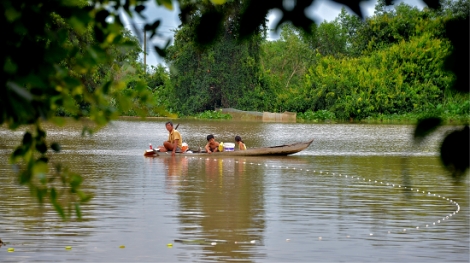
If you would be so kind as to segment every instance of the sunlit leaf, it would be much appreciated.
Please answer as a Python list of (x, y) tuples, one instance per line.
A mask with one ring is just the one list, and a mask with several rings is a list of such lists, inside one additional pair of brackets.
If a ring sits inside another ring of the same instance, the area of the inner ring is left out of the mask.
[(51, 188), (50, 191), (50, 196), (51, 200), (55, 202), (57, 199), (57, 193), (55, 188)]
[(76, 174), (71, 174), (70, 177), (70, 187), (71, 185), (72, 189), (74, 189), (78, 187), (79, 187), (83, 180), (83, 179), (80, 175)]
[(136, 91), (141, 92), (145, 91), (147, 88), (147, 83), (143, 81), (138, 81), (140, 82), (137, 82), (136, 88), (135, 86)]
[(81, 219), (82, 215), (81, 213), (81, 209), (79, 203), (75, 203), (74, 205), (76, 214), (79, 219)]
[(48, 166), (46, 162), (42, 161), (37, 161), (34, 165), (33, 171), (34, 175), (47, 174), (48, 170)]
[(57, 202), (52, 202), (53, 206), (58, 214), (62, 217), (61, 218), (65, 219), (66, 217), (65, 218), (65, 213), (61, 205)]
[(160, 5), (162, 5), (169, 10), (173, 10), (173, 8), (172, 1), (170, 0), (157, 0), (157, 4)]
[(39, 188), (37, 189), (36, 190), (36, 196), (40, 204), (44, 203), (43, 202), (43, 200), (45, 196), (47, 193), (48, 192), (44, 191), (44, 189)]
[(9, 22), (13, 22), (21, 17), (21, 12), (16, 11), (13, 7), (7, 7), (9, 8), (5, 8), (5, 12), (4, 13), (5, 17)]
[(84, 21), (79, 18), (74, 16), (69, 19), (69, 21), (70, 25), (78, 32), (82, 34), (86, 32), (87, 28), (87, 25), (82, 22)]
[(62, 117), (57, 117), (55, 116), (50, 119), (52, 123), (53, 123), (58, 126), (62, 126), (65, 125), (66, 121), (67, 120)]
[(220, 5), (225, 4), (226, 0), (210, 0), (213, 4)]

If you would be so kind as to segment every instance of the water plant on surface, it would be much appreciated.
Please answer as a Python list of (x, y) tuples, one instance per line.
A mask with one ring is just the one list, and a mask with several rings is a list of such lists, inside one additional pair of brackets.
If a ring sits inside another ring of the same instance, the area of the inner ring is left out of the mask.
[(336, 119), (336, 117), (334, 113), (327, 110), (319, 110), (314, 112), (311, 110), (309, 110), (304, 113), (298, 113), (296, 118), (309, 121), (319, 121), (319, 120), (323, 121), (328, 120), (332, 120)]
[(198, 114), (197, 116), (196, 114), (196, 118), (201, 119), (232, 119), (232, 116), (229, 114), (225, 114), (220, 110), (216, 110), (212, 111), (208, 110)]

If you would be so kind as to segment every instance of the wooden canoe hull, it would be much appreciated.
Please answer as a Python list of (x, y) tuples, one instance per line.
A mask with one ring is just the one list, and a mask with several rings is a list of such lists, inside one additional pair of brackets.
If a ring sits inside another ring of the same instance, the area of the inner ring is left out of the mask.
[[(305, 149), (310, 146), (313, 141), (312, 139), (311, 141), (291, 144), (287, 145), (283, 145), (267, 147), (251, 148), (242, 151), (238, 150), (237, 151), (217, 152), (211, 153), (210, 156), (265, 156), (284, 156), (297, 153)], [(150, 157), (165, 156), (171, 156), (171, 152), (158, 152), (154, 150), (148, 150), (144, 152), (144, 156)], [(209, 156), (209, 153), (176, 153), (177, 156)]]

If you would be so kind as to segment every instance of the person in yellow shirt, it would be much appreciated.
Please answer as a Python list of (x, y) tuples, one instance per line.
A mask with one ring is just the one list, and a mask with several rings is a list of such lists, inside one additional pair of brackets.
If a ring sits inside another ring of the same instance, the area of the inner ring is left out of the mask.
[(169, 135), (168, 140), (163, 142), (163, 146), (159, 146), (158, 148), (160, 152), (163, 152), (172, 151), (172, 156), (174, 156), (177, 151), (181, 153), (182, 145), (182, 137), (180, 133), (175, 129), (173, 128), (173, 124), (170, 120), (165, 124), (167, 131), (168, 129)]
[(240, 136), (235, 136), (235, 141), (239, 148), (239, 150), (246, 150), (246, 146), (245, 144), (242, 140)]

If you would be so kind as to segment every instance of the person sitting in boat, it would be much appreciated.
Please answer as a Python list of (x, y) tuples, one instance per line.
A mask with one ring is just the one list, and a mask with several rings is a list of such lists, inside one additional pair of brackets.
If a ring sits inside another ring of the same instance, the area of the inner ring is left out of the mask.
[(173, 128), (173, 124), (170, 120), (165, 124), (167, 131), (168, 129), (169, 135), (168, 140), (163, 142), (163, 146), (159, 146), (158, 148), (160, 152), (163, 152), (172, 151), (172, 156), (174, 156), (176, 151), (181, 152), (182, 146), (182, 137), (180, 133), (175, 129)]
[(208, 142), (205, 147), (206, 152), (210, 154), (213, 152), (217, 152), (218, 150), (219, 144), (215, 139), (214, 135), (211, 134), (207, 136), (207, 140)]
[(246, 150), (246, 146), (244, 142), (243, 142), (241, 137), (237, 135), (236, 137), (235, 135), (235, 141), (238, 146), (239, 150)]
[(246, 146), (241, 137), (237, 135), (236, 137), (235, 135), (235, 141), (238, 146), (238, 149), (241, 150), (246, 150)]

